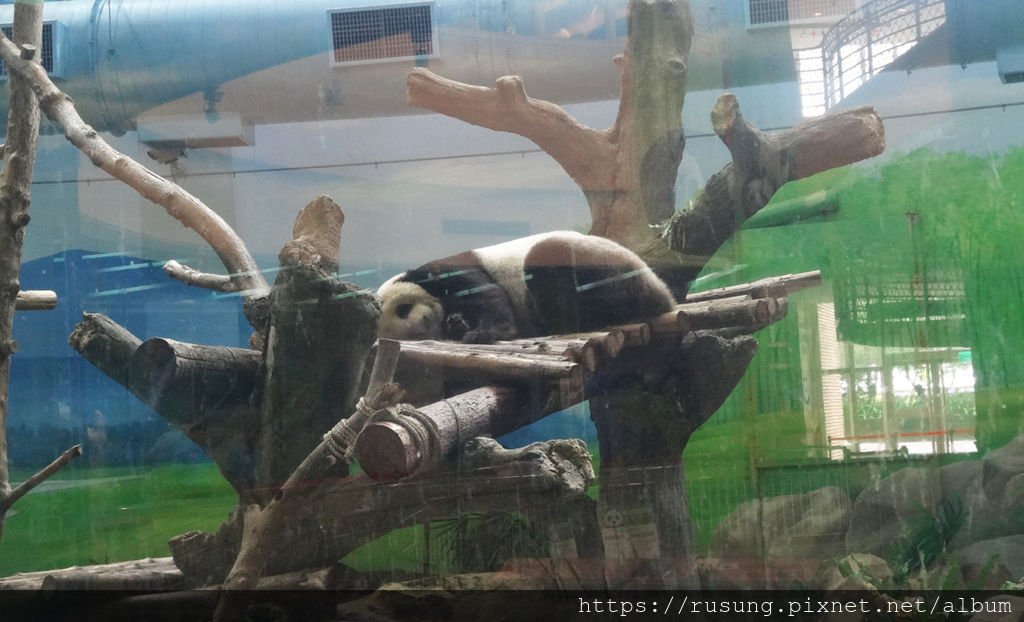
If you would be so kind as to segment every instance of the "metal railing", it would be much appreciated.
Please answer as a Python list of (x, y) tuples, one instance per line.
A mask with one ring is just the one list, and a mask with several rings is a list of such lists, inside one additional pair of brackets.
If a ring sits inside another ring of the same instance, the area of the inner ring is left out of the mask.
[(821, 46), (826, 108), (832, 108), (946, 22), (946, 0), (874, 0), (863, 5), (839, 22), (824, 35)]

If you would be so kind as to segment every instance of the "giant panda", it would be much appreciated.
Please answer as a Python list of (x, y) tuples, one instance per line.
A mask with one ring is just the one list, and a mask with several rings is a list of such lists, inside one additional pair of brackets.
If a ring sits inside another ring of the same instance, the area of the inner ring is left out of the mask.
[(619, 244), (603, 238), (565, 231), (534, 235), (440, 259), (392, 277), (377, 290), (383, 305), (378, 329), (381, 337), (409, 340), (442, 339), (478, 344), (523, 337), (581, 332), (646, 319), (668, 311), (676, 304), (668, 288), (638, 256)]

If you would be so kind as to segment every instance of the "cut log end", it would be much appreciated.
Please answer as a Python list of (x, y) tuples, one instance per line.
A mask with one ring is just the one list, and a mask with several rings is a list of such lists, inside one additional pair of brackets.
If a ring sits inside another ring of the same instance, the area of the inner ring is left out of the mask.
[(738, 100), (734, 94), (730, 93), (720, 95), (713, 108), (711, 115), (713, 128), (716, 135), (720, 137), (723, 141), (727, 141), (731, 135), (734, 128), (740, 117), (740, 113)]
[(363, 471), (374, 480), (394, 480), (406, 477), (413, 473), (419, 465), (419, 457), (413, 449), (416, 445), (408, 430), (401, 425), (391, 422), (381, 422), (367, 427), (359, 437), (356, 454)]
[(173, 374), (173, 368), (175, 360), (175, 353), (173, 347), (164, 339), (154, 338), (143, 342), (136, 351), (133, 357), (132, 379), (135, 386), (148, 388), (150, 392), (159, 393), (162, 388)]

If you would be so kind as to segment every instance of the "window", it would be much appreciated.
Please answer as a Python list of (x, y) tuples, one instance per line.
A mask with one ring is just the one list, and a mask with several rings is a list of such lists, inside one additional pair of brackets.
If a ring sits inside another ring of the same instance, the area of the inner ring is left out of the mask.
[(840, 340), (836, 333), (836, 309), (833, 303), (817, 304), (822, 380), (820, 386), (830, 458), (841, 459), (853, 456), (899, 453), (910, 455), (974, 452), (976, 448), (974, 440), (974, 375), (970, 349), (953, 347), (921, 348), (868, 346)]

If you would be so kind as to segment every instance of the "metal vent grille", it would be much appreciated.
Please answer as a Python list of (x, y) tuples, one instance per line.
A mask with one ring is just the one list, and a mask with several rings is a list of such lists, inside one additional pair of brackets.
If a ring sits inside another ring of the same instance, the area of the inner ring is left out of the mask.
[[(42, 38), (41, 63), (48, 73), (52, 74), (54, 70), (53, 22), (43, 23)], [(8, 39), (12, 38), (13, 30), (13, 26), (9, 24), (0, 26), (0, 29)], [(8, 75), (6, 64), (0, 61), (0, 78), (6, 78)]]
[(334, 64), (351, 64), (434, 56), (436, 52), (436, 42), (432, 16), (433, 4), (418, 4), (368, 9), (360, 9), (335, 12), (330, 14), (333, 56)]
[(785, 23), (845, 16), (856, 8), (854, 0), (748, 0), (748, 23), (752, 26), (785, 24)]

